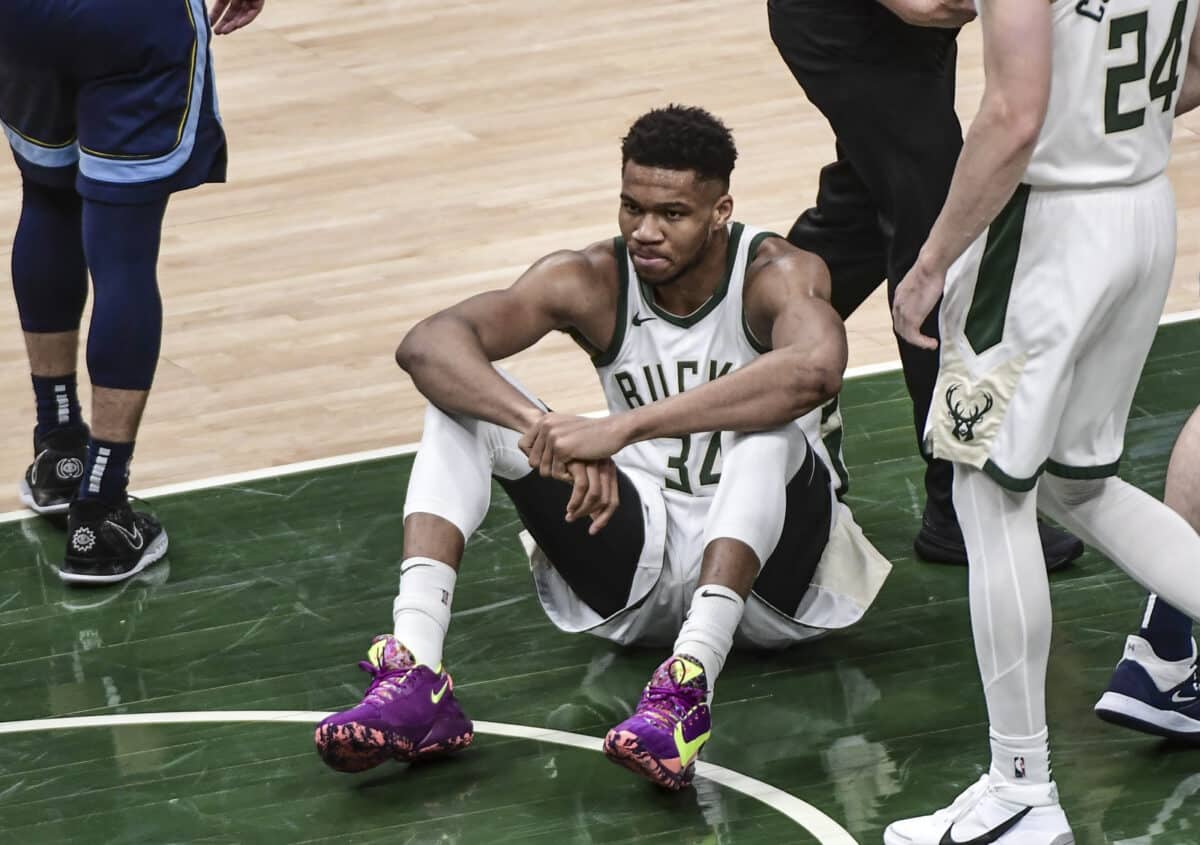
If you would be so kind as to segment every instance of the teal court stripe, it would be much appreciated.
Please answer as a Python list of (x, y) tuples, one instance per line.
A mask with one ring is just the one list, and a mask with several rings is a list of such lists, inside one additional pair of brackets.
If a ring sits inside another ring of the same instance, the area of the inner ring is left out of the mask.
[[(0, 735), (46, 731), (156, 724), (299, 723), (314, 725), (330, 714), (316, 711), (269, 711), (187, 711), (52, 718), (5, 722), (0, 722)], [(857, 841), (834, 820), (803, 800), (765, 782), (715, 764), (697, 761), (697, 775), (762, 803), (790, 819), (809, 833), (822, 845), (858, 845)], [(482, 735), (499, 736), (560, 745), (598, 752), (602, 751), (602, 740), (598, 737), (515, 724), (474, 721), (475, 732)]]
[[(195, 480), (135, 491), (133, 495), (146, 499), (151, 499), (218, 487), (284, 477), (295, 474), (416, 453), (419, 444), (411, 443), (307, 461)], [(899, 371), (902, 367), (899, 361), (848, 368), (844, 380), (862, 378), (883, 373)], [(1200, 319), (1200, 309), (1165, 316), (1159, 321), (1160, 326)], [(33, 511), (21, 509), (0, 514), (0, 524), (25, 520), (38, 516)], [(607, 411), (596, 411), (583, 415), (593, 417), (605, 416)]]

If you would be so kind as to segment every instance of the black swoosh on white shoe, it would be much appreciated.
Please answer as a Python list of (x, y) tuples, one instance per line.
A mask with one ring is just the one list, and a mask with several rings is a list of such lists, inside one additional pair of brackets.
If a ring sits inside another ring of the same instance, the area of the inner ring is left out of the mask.
[(1006, 821), (976, 837), (965, 841), (955, 840), (952, 835), (953, 823), (944, 833), (939, 845), (989, 845), (996, 842), (1024, 818), (1034, 808), (1027, 806)]

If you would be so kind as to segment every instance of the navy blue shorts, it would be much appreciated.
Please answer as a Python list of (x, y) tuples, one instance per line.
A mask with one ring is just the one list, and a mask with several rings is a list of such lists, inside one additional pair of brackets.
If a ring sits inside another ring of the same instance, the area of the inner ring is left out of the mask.
[(86, 198), (118, 204), (146, 202), (202, 183), (225, 181), (226, 147), (215, 95), (208, 20), (203, 0), (3, 0), (0, 4), (0, 121), (24, 178), (53, 187), (74, 187)]

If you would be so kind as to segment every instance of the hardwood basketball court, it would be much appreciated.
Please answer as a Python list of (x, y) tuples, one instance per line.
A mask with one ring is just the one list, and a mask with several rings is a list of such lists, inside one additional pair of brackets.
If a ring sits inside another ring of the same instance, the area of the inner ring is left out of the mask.
[[(342, 707), (358, 698), (366, 680), (353, 668), (372, 635), (387, 627), (401, 539), (400, 505), (409, 459), (397, 458), (203, 490), (153, 501), (173, 539), (169, 559), (123, 587), (87, 592), (61, 586), (50, 564), (62, 551), (62, 533), (49, 521), (24, 519), (0, 525), (0, 665), (0, 842), (821, 842), (876, 842), (886, 822), (948, 802), (986, 759), (984, 711), (970, 642), (964, 571), (915, 563), (909, 544), (919, 516), (918, 471), (906, 395), (894, 372), (847, 383), (847, 448), (858, 520), (897, 568), (877, 607), (851, 632), (778, 655), (734, 654), (721, 683), (708, 762), (724, 767), (682, 797), (664, 797), (605, 762), (586, 745), (630, 709), (658, 654), (557, 633), (539, 612), (514, 540), (516, 516), (500, 496), (465, 564), (446, 654), (469, 715), (490, 724), (472, 751), (443, 766), (343, 778), (325, 770), (310, 748), (310, 712)], [(421, 316), (473, 292), (507, 284), (540, 255), (615, 234), (621, 134), (640, 112), (671, 101), (705, 106), (731, 125), (741, 154), (732, 184), (738, 219), (784, 231), (814, 196), (818, 170), (832, 155), (832, 137), (773, 50), (763, 2), (486, 2), (271, 0), (260, 22), (215, 44), (220, 105), (231, 143), (230, 183), (179, 194), (169, 208), (160, 269), (166, 318), (163, 354), (132, 471), (135, 490), (409, 443), (419, 438), (422, 401), (391, 360), (396, 342)], [(1139, 613), (1140, 590), (1092, 552), (1053, 582), (1057, 623), (1049, 693), (1057, 772), (1080, 845), (1186, 845), (1200, 826), (1198, 757), (1100, 724), (1088, 712)], [(1126, 477), (1157, 494), (1173, 436), (1200, 395), (1200, 322), (1163, 328), (1134, 410)], [(32, 394), (12, 297), (0, 299), (0, 510), (16, 509), (15, 485), (30, 457)], [(1180, 250), (1168, 312), (1200, 310), (1200, 116), (1179, 121), (1171, 173), (1180, 204)], [(586, 358), (565, 338), (550, 338), (509, 366), (560, 410), (591, 411), (603, 406)], [(852, 367), (896, 358), (885, 302), (877, 295), (849, 323)], [(960, 36), (960, 116), (969, 121), (982, 87), (977, 26)], [(0, 156), (0, 248), (6, 265), (19, 206), (16, 168)], [(161, 724), (153, 713), (191, 714), (220, 724)], [(58, 716), (113, 719), (63, 725), (12, 723)], [(763, 804), (738, 772), (776, 788)]]

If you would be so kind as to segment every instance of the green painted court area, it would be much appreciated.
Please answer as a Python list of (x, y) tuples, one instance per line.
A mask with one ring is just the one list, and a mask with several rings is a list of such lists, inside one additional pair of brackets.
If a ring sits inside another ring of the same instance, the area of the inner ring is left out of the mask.
[[(169, 559), (123, 587), (86, 590), (61, 586), (50, 564), (63, 550), (62, 530), (42, 519), (0, 525), (0, 719), (221, 710), (326, 711), (356, 703), (368, 678), (355, 667), (373, 635), (389, 630), (402, 533), (401, 505), (410, 459), (400, 458), (169, 497), (153, 502), (172, 536)], [(0, 843), (455, 843), (532, 842), (820, 843), (776, 807), (705, 779), (681, 795), (664, 795), (590, 751), (528, 739), (483, 735), (460, 757), (412, 769), (397, 765), (350, 777), (326, 770), (311, 748), (311, 724), (281, 723), (134, 725), (0, 734)], [(969, 634), (965, 570), (915, 562), (910, 545), (922, 505), (908, 404), (898, 373), (851, 381), (845, 389), (846, 447), (856, 518), (896, 568), (876, 607), (858, 627), (782, 654), (734, 653), (717, 687), (713, 735), (704, 759), (783, 789), (832, 817), (860, 843), (878, 843), (888, 821), (943, 806), (981, 773), (987, 757), (985, 712)], [(1104, 725), (1090, 711), (1141, 612), (1142, 591), (1098, 555), (1092, 553), (1053, 580), (1055, 622), (1049, 700), (1055, 771), (1081, 845), (1181, 845), (1200, 842), (1200, 753)], [(541, 614), (519, 546), (515, 514), (498, 492), (490, 517), (468, 549), (446, 652), (461, 703), (474, 719), (598, 736), (630, 712), (661, 650), (619, 650), (595, 638), (559, 634)], [(1158, 495), (1173, 438), (1200, 395), (1200, 322), (1162, 328), (1135, 404), (1123, 474)]]

